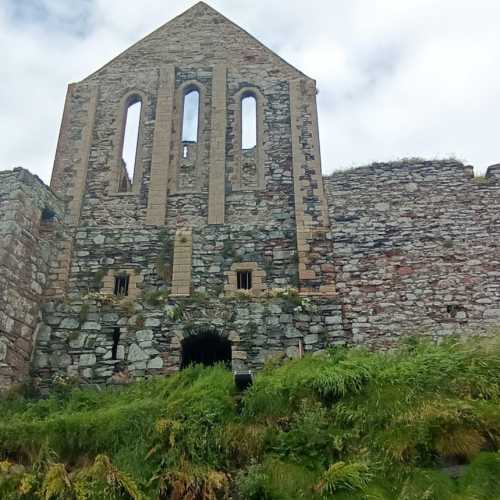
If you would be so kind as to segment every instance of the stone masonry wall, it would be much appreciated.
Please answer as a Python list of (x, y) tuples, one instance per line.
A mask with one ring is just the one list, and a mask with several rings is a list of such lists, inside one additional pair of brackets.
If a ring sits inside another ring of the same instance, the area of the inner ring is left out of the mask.
[[(105, 383), (140, 375), (171, 372), (179, 369), (181, 339), (202, 329), (212, 329), (231, 340), (235, 369), (259, 368), (270, 355), (296, 356), (298, 350), (315, 351), (345, 343), (387, 348), (403, 335), (424, 333), (437, 338), (456, 332), (485, 333), (500, 321), (500, 216), (498, 210), (500, 167), (490, 167), (486, 178), (474, 178), (472, 168), (453, 160), (435, 161), (412, 160), (372, 165), (322, 178), (315, 83), (202, 1), (127, 50), (98, 71), (69, 87), (50, 187), (65, 200), (65, 206), (33, 176), (23, 170), (1, 173), (0, 194), (1, 268), (0, 385), (19, 379), (26, 373), (42, 295), (44, 304), (33, 372), (45, 385), (56, 375), (73, 375), (90, 382)], [(126, 193), (118, 189), (123, 170), (122, 147), (128, 105), (141, 101), (141, 113), (135, 171)], [(193, 90), (200, 92), (198, 140), (182, 143), (184, 95)], [(251, 150), (242, 150), (242, 98), (256, 98), (257, 143)], [(110, 298), (117, 277), (129, 275), (131, 289), (128, 299)], [(277, 289), (297, 288), (307, 310), (275, 297)], [(238, 298), (237, 271), (252, 272), (251, 297)], [(54, 225), (40, 225), (40, 212), (48, 204), (59, 217)]]
[[(67, 299), (46, 302), (32, 373), (46, 384), (56, 375), (76, 375), (84, 380), (100, 383), (119, 382), (137, 375), (166, 373), (179, 369), (182, 338), (208, 327), (231, 339), (234, 369), (257, 368), (272, 355), (296, 356), (300, 340), (306, 351), (317, 351), (336, 344), (359, 344), (386, 349), (404, 335), (425, 334), (437, 339), (455, 333), (486, 334), (500, 322), (500, 267), (498, 198), (500, 167), (490, 167), (486, 177), (473, 178), (472, 168), (455, 161), (410, 161), (382, 164), (336, 173), (324, 179), (330, 207), (335, 256), (333, 262), (337, 279), (337, 296), (312, 300), (320, 308), (314, 313), (295, 311), (293, 304), (281, 299), (230, 299), (221, 288), (225, 272), (244, 259), (250, 261), (280, 235), (265, 235), (269, 241), (258, 242), (249, 230), (246, 244), (241, 231), (237, 246), (231, 245), (231, 226), (198, 228), (193, 231), (193, 291), (199, 292), (188, 299), (166, 300), (164, 294), (154, 303), (157, 291), (167, 287), (174, 233), (167, 228), (157, 229), (118, 227), (81, 227), (75, 236), (75, 252)], [(3, 320), (2, 345), (6, 357), (10, 351), (3, 346), (22, 346), (25, 361), (36, 320), (36, 306), (40, 289), (19, 295), (14, 304), (7, 293), (3, 278), (4, 310), (21, 311), (30, 324)], [(100, 304), (91, 292), (100, 290), (103, 270), (126, 269), (140, 276), (138, 297), (115, 304)], [(27, 190), (19, 178), (35, 179), (23, 170), (1, 174), (4, 178), (14, 179), (18, 187), (9, 190), (9, 208), (2, 211), (2, 228), (24, 238), (30, 233), (20, 230), (19, 222), (4, 224), (8, 217), (15, 220), (18, 213), (29, 214), (33, 187)], [(32, 239), (17, 242), (13, 254), (34, 263), (33, 274), (16, 279), (16, 283), (29, 283), (32, 278), (43, 280), (48, 268), (43, 240), (35, 255), (29, 251)], [(279, 279), (292, 271), (286, 267), (288, 256), (280, 263), (280, 249), (275, 249), (265, 279), (267, 289), (290, 286)], [(112, 334), (117, 326), (121, 332), (116, 361), (111, 359)], [(179, 306), (183, 316), (172, 319), (170, 312)], [(4, 189), (1, 208), (8, 203)], [(1, 266), (6, 278), (10, 266)], [(22, 227), (31, 227), (22, 217)], [(19, 366), (9, 358), (9, 367)], [(163, 256), (160, 262), (150, 256)]]
[[(77, 298), (102, 288), (102, 277), (110, 270), (140, 274), (141, 286), (144, 293), (165, 289), (171, 286), (175, 229), (164, 228), (114, 226), (86, 227), (80, 226), (75, 235), (73, 254), (68, 290), (70, 298)], [(276, 219), (263, 227), (230, 225), (220, 226), (209, 226), (193, 229), (192, 279), (191, 288), (192, 292), (204, 292), (216, 297), (223, 291), (228, 281), (225, 274), (237, 263), (254, 262), (266, 273), (265, 289), (282, 288), (297, 288), (296, 250), (293, 246), (294, 238), (293, 230), (280, 225), (280, 219), (289, 217), (289, 214), (275, 214)]]
[(490, 167), (486, 176), (474, 178), (472, 168), (453, 160), (445, 161), (410, 160), (387, 164), (377, 164), (348, 171), (338, 171), (325, 179), (334, 240), (334, 264), (336, 269), (338, 298), (342, 301), (344, 328), (350, 343), (385, 348), (403, 335), (424, 334), (438, 338), (455, 333), (485, 333), (500, 322), (500, 200), (499, 167)]
[[(61, 218), (63, 213), (61, 201), (37, 178), (24, 169), (17, 168), (12, 171), (0, 171), (0, 388), (24, 381), (29, 372), (30, 361), (37, 325), (40, 320), (39, 307), (45, 291), (50, 296), (52, 286), (58, 279), (56, 261), (53, 252), (61, 249), (60, 244), (63, 240), (64, 229), (57, 220)], [(53, 220), (42, 222), (42, 213), (43, 209), (48, 209), (46, 217), (53, 216)]]
[[(332, 301), (318, 301), (313, 311), (297, 310), (297, 305), (288, 300), (276, 298), (254, 299), (218, 299), (206, 297), (181, 300), (138, 300), (131, 304), (125, 301), (120, 304), (104, 304), (91, 298), (68, 303), (50, 302), (44, 306), (44, 323), (41, 327), (32, 372), (40, 384), (47, 385), (57, 376), (71, 376), (83, 382), (104, 384), (125, 382), (135, 377), (171, 373), (179, 369), (181, 361), (181, 343), (184, 338), (204, 330), (216, 330), (220, 336), (230, 339), (232, 350), (232, 368), (238, 370), (262, 368), (266, 360), (275, 357), (297, 357), (301, 348), (306, 352), (317, 352), (333, 345), (344, 344), (340, 305)], [(116, 352), (116, 359), (112, 359), (113, 333), (116, 327), (120, 327), (120, 337)]]

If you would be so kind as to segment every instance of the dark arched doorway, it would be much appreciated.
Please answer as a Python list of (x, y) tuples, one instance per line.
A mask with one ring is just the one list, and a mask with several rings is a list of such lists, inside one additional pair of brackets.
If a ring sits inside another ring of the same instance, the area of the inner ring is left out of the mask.
[(206, 366), (210, 366), (219, 363), (223, 363), (229, 368), (231, 368), (231, 344), (229, 340), (221, 336), (215, 330), (205, 330), (191, 335), (185, 338), (182, 342), (182, 348), (181, 369), (193, 364), (202, 364)]

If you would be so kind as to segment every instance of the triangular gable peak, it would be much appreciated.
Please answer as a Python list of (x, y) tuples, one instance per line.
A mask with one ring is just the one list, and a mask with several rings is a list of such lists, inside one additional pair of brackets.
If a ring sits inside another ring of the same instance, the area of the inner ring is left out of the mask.
[(251, 35), (204, 2), (200, 2), (165, 24), (133, 45), (101, 68), (82, 81), (98, 81), (110, 74), (153, 70), (162, 65), (171, 64), (187, 67), (208, 67), (221, 61), (243, 72), (247, 69), (251, 72), (267, 65), (267, 72), (271, 66), (273, 76), (287, 78), (308, 78)]

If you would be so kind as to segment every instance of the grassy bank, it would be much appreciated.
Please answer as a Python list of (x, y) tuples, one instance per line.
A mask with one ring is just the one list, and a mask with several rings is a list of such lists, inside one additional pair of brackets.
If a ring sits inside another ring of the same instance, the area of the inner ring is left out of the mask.
[(242, 396), (236, 393), (231, 374), (222, 367), (192, 367), (172, 377), (139, 382), (121, 389), (93, 390), (72, 389), (61, 383), (47, 399), (39, 400), (13, 395), (0, 401), (0, 499), (89, 499), (138, 498), (209, 499), (224, 498), (293, 500), (298, 499), (500, 499), (500, 341), (475, 341), (467, 343), (449, 342), (437, 346), (425, 343), (408, 343), (390, 354), (377, 354), (358, 349), (332, 351), (324, 355), (269, 366), (256, 377), (253, 387)]

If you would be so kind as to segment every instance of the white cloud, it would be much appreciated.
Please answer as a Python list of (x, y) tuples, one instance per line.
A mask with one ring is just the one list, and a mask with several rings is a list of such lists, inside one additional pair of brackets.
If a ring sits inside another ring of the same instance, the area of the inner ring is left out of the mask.
[[(251, 1), (217, 0), (211, 4), (317, 81), (320, 92), (318, 99), (324, 171), (355, 165), (407, 156), (436, 157), (454, 155), (471, 163), (481, 172), (490, 164), (500, 161), (498, 117), (500, 113), (500, 38), (500, 3), (496, 0), (413, 0), (409, 1), (393, 0), (312, 0), (306, 4), (300, 0), (257, 0)], [(0, 169), (22, 165), (49, 181), (67, 83), (82, 79), (140, 38), (193, 4), (182, 0), (97, 0), (22, 0), (0, 0), (0, 46), (2, 50), (2, 77), (0, 81)]]

